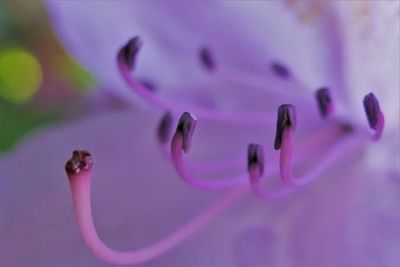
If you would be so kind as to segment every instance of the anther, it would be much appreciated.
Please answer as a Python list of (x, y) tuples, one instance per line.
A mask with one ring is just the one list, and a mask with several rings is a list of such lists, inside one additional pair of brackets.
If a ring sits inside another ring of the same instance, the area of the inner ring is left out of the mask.
[(283, 65), (277, 62), (275, 62), (271, 64), (271, 69), (275, 74), (281, 78), (286, 79), (290, 78), (290, 73), (288, 69)]
[(367, 117), (370, 128), (371, 128), (376, 131), (372, 137), (373, 140), (379, 140), (382, 134), (384, 126), (384, 116), (381, 110), (380, 111), (379, 103), (377, 99), (374, 95), (373, 93), (370, 93), (364, 97), (363, 102), (364, 107)]
[(323, 119), (328, 118), (333, 112), (334, 108), (330, 92), (328, 88), (323, 87), (323, 88), (318, 89), (315, 94), (316, 100), (317, 98), (318, 106), (319, 110), (321, 115)]
[(263, 146), (256, 144), (249, 144), (248, 147), (248, 171), (249, 173), (257, 169), (259, 173), (257, 174), (261, 177), (263, 175), (264, 169), (264, 151)]
[(197, 120), (193, 114), (186, 112), (184, 112), (181, 117), (179, 121), (177, 126), (176, 133), (178, 133), (182, 135), (183, 141), (182, 148), (185, 153), (186, 153), (190, 150), (191, 140), (196, 126)]
[(290, 104), (283, 104), (278, 108), (278, 112), (276, 128), (276, 133), (274, 145), (275, 150), (279, 150), (281, 148), (282, 140), (283, 133), (285, 129), (290, 129), (295, 130), (296, 126), (296, 111), (295, 106), (294, 106)]
[(166, 112), (163, 116), (159, 124), (157, 131), (157, 135), (160, 143), (163, 144), (167, 143), (170, 137), (170, 132), (172, 127), (173, 121), (173, 117), (171, 113), (170, 112)]
[(364, 107), (367, 117), (370, 127), (375, 130), (377, 129), (379, 120), (381, 116), (383, 116), (379, 106), (379, 103), (377, 99), (374, 95), (373, 93), (370, 93), (364, 97), (363, 101)]
[(118, 59), (126, 64), (127, 67), (131, 70), (135, 67), (135, 63), (136, 57), (138, 53), (142, 46), (142, 41), (140, 37), (136, 36), (129, 40), (127, 44), (121, 48), (118, 54)]
[(66, 166), (65, 164), (65, 169), (68, 174), (78, 174), (82, 171), (86, 171), (91, 169), (93, 165), (93, 161), (89, 152), (84, 150), (74, 150), (71, 159), (67, 161)]
[(200, 60), (202, 64), (208, 71), (212, 71), (215, 70), (216, 65), (215, 64), (213, 57), (210, 51), (210, 50), (205, 47), (204, 47), (200, 49), (199, 54)]

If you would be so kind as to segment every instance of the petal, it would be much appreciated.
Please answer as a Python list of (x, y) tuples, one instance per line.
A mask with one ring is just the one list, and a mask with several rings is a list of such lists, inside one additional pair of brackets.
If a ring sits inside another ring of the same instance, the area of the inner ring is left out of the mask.
[[(0, 256), (4, 265), (11, 266), (111, 266), (101, 262), (85, 247), (77, 229), (64, 165), (72, 150), (82, 148), (91, 151), (95, 161), (93, 183), (93, 203), (95, 222), (101, 237), (111, 246), (121, 249), (139, 248), (164, 236), (186, 222), (209, 205), (216, 195), (190, 188), (177, 177), (174, 170), (160, 155), (155, 139), (149, 138), (155, 134), (154, 130), (159, 117), (151, 112), (123, 111), (83, 120), (79, 122), (48, 129), (45, 133), (38, 135), (22, 146), (12, 155), (1, 160), (0, 169), (5, 173), (0, 178), (1, 197), (0, 244)], [(234, 260), (232, 253), (232, 239), (262, 214), (254, 214), (254, 210), (244, 211), (240, 208), (226, 214), (174, 250), (142, 266), (177, 266), (181, 264), (188, 266), (231, 266)], [(248, 216), (251, 220), (238, 220), (238, 216)]]
[[(85, 247), (77, 230), (69, 191), (63, 167), (72, 150), (78, 148), (86, 148), (92, 152), (95, 162), (93, 182), (93, 202), (96, 225), (104, 241), (114, 247), (125, 249), (143, 246), (163, 236), (185, 222), (208, 205), (216, 196), (188, 187), (177, 178), (174, 170), (159, 156), (156, 143), (152, 138), (158, 118), (153, 112), (123, 111), (86, 119), (80, 122), (48, 129), (46, 133), (40, 134), (21, 147), (12, 156), (0, 160), (2, 199), (0, 230), (0, 257), (7, 266), (110, 266), (96, 259)], [(398, 224), (400, 217), (396, 209), (398, 201), (398, 179), (387, 180), (383, 174), (361, 171), (356, 176), (361, 157), (358, 153), (353, 159), (346, 158), (325, 177), (297, 194), (282, 201), (267, 203), (250, 196), (243, 199), (229, 211), (171, 252), (142, 266), (175, 266), (180, 265), (200, 267), (205, 266), (264, 266), (266, 260), (272, 267), (287, 266), (324, 266), (339, 266), (347, 266), (352, 263), (391, 263), (396, 254), (396, 236), (390, 234)], [(226, 140), (226, 126), (221, 131), (199, 125), (199, 132), (192, 146), (202, 153), (215, 149), (214, 141), (227, 152), (231, 146), (245, 147), (246, 136), (229, 131), (238, 144)], [(371, 254), (363, 250), (352, 250), (354, 242), (362, 248), (371, 243)], [(377, 235), (366, 234), (378, 231)]]
[(386, 129), (391, 130), (398, 130), (400, 117), (398, 112), (400, 95), (400, 59), (400, 31), (399, 27), (400, 5), (400, 1), (335, 1), (334, 3), (337, 7), (338, 13), (341, 19), (341, 27), (344, 43), (344, 52), (346, 61), (344, 65), (346, 74), (346, 86), (349, 88), (348, 95), (353, 114), (357, 115), (361, 122), (365, 123), (365, 115), (360, 103), (365, 95), (373, 91), (380, 101), (381, 107), (385, 115)]
[(398, 223), (400, 223), (400, 214), (397, 208), (399, 201), (399, 191), (394, 178), (388, 173), (382, 172), (366, 171), (364, 167), (360, 166), (357, 159), (353, 158), (340, 166), (342, 173), (336, 173), (332, 179), (324, 182), (324, 189), (319, 189), (310, 193), (315, 195), (315, 199), (310, 198), (302, 203), (304, 210), (296, 215), (290, 225), (291, 232), (289, 242), (293, 262), (297, 266), (341, 266), (345, 267), (356, 266), (397, 266), (399, 262), (398, 253), (400, 248)]
[(167, 5), (136, 1), (93, 2), (87, 1), (47, 1), (47, 5), (61, 39), (74, 56), (94, 71), (100, 81), (117, 90), (125, 88), (115, 68), (115, 56), (117, 49), (131, 37), (140, 34), (145, 41), (145, 47), (140, 57), (138, 75), (155, 77), (159, 81), (163, 83), (186, 81), (192, 81), (198, 78), (200, 72), (196, 62), (197, 52), (200, 46), (207, 45), (216, 53), (219, 62), (240, 69), (262, 73), (267, 72), (271, 60), (280, 61), (287, 65), (312, 89), (322, 85), (331, 85), (337, 89), (339, 96), (342, 89), (341, 56), (341, 45), (337, 29), (337, 19), (329, 7), (314, 2), (310, 4), (302, 3), (293, 5), (278, 1), (245, 2), (241, 1), (200, 1), (196, 2), (176, 1), (169, 1)]

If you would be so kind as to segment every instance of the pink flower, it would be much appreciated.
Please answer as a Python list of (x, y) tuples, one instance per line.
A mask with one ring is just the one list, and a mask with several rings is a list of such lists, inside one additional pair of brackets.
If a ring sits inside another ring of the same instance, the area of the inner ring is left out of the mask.
[[(108, 113), (51, 129), (35, 137), (1, 162), (3, 197), (5, 220), (1, 222), (0, 258), (9, 266), (110, 266), (99, 261), (86, 249), (77, 230), (65, 175), (61, 167), (72, 149), (85, 148), (91, 152), (93, 159), (85, 153), (75, 153), (67, 168), (79, 226), (87, 245), (100, 258), (113, 263), (143, 262), (141, 266), (397, 266), (399, 262), (399, 124), (398, 104), (399, 84), (399, 59), (398, 3), (353, 1), (321, 2), (308, 1), (268, 2), (187, 2), (183, 1), (155, 2), (86, 2), (48, 1), (47, 5), (61, 39), (74, 56), (94, 72), (100, 83), (114, 92), (132, 100), (132, 109)], [(106, 244), (118, 250), (147, 247), (171, 233), (175, 244), (149, 249), (151, 256), (123, 255), (106, 249), (93, 231), (89, 196), (90, 178), (93, 186), (93, 217), (99, 234)], [(167, 110), (171, 112), (174, 124), (165, 116), (157, 135), (160, 119)], [(186, 233), (179, 232), (183, 224), (192, 221)], [(140, 79), (157, 85), (150, 91)], [(200, 220), (194, 218), (206, 210)], [(174, 136), (172, 129), (177, 124)]]

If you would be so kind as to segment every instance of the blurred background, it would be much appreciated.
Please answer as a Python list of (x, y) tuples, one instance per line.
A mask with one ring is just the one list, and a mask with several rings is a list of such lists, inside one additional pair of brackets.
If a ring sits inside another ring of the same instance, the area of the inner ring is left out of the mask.
[(71, 58), (67, 54), (59, 43), (53, 32), (49, 19), (41, 2), (37, 0), (27, 1), (21, 0), (0, 1), (0, 120), (1, 124), (0, 133), (0, 153), (5, 153), (11, 150), (26, 137), (42, 127), (65, 120), (69, 120), (87, 113), (86, 95), (96, 87), (91, 74)]

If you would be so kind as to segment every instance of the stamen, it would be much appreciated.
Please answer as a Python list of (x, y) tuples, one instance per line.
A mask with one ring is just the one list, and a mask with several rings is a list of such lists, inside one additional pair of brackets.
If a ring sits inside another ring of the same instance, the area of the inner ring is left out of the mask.
[(289, 79), (291, 75), (288, 69), (283, 65), (277, 62), (275, 62), (271, 64), (271, 70), (279, 77), (283, 79)]
[(334, 110), (334, 106), (332, 101), (331, 96), (329, 89), (324, 87), (317, 90), (315, 94), (318, 103), (318, 107), (321, 115), (323, 119), (329, 118), (328, 117), (332, 114)]
[(182, 147), (185, 153), (189, 151), (193, 134), (196, 126), (197, 120), (193, 114), (186, 112), (184, 112), (181, 117), (179, 121), (177, 126), (176, 133), (177, 134), (181, 135), (182, 139), (183, 142)]
[(279, 150), (281, 148), (282, 138), (283, 133), (285, 129), (292, 129), (294, 132), (296, 125), (296, 110), (294, 106), (289, 104), (282, 104), (278, 109), (278, 115), (276, 129), (276, 133), (274, 145), (275, 150)]
[[(292, 105), (282, 105), (278, 113), (277, 133), (278, 145), (275, 141), (275, 148), (280, 149), (280, 175), (284, 183), (290, 186), (301, 186), (309, 183), (319, 176), (337, 160), (347, 153), (349, 153), (361, 144), (360, 138), (352, 138), (348, 137), (338, 141), (328, 153), (324, 157), (318, 165), (303, 177), (295, 178), (292, 173), (291, 168), (291, 162), (293, 151), (293, 139), (295, 128), (293, 123), (295, 116), (295, 110), (292, 108), (287, 108)], [(350, 133), (346, 128), (343, 128), (343, 134)]]
[(148, 90), (145, 86), (130, 75), (130, 70), (133, 69), (134, 63), (141, 45), (140, 39), (136, 37), (127, 42), (129, 43), (120, 49), (118, 54), (117, 61), (120, 73), (130, 88), (149, 103), (163, 110), (168, 110), (173, 113), (181, 113), (187, 110), (191, 110), (196, 113), (200, 118), (212, 121), (218, 121), (249, 124), (264, 124), (273, 120), (272, 114), (268, 114), (257, 112), (223, 112), (218, 110), (214, 110), (206, 108), (191, 106), (187, 106), (183, 104), (162, 99), (155, 94)]
[[(76, 151), (66, 165), (67, 174), (69, 178), (74, 207), (80, 231), (85, 242), (89, 249), (97, 256), (103, 260), (112, 264), (129, 265), (142, 263), (157, 257), (177, 246), (210, 222), (217, 216), (223, 212), (233, 204), (248, 191), (243, 188), (233, 190), (218, 199), (211, 206), (174, 232), (163, 238), (153, 244), (141, 249), (129, 252), (123, 251), (117, 251), (110, 248), (100, 239), (96, 230), (93, 220), (91, 204), (91, 193), (92, 161), (89, 153), (85, 151)], [(81, 165), (91, 167), (82, 169), (86, 171), (82, 171)]]
[(128, 43), (119, 51), (118, 56), (119, 60), (123, 61), (128, 68), (129, 70), (133, 70), (135, 66), (136, 57), (138, 53), (142, 46), (142, 42), (141, 37), (137, 36), (128, 41)]
[(199, 54), (200, 60), (202, 64), (208, 71), (212, 71), (215, 70), (216, 67), (215, 62), (211, 53), (210, 50), (205, 47), (204, 47), (200, 49)]
[[(181, 118), (176, 131), (172, 139), (171, 146), (171, 154), (172, 162), (176, 170), (180, 176), (184, 181), (192, 186), (202, 189), (207, 190), (214, 190), (225, 189), (231, 187), (235, 187), (239, 185), (246, 184), (246, 175), (241, 175), (234, 177), (230, 177), (225, 179), (213, 180), (208, 180), (196, 177), (188, 173), (187, 169), (183, 161), (183, 155), (182, 151), (187, 152), (189, 149), (194, 129), (194, 122), (192, 118), (189, 113), (184, 113)], [(185, 143), (186, 145), (186, 151), (185, 148)]]
[(374, 95), (373, 93), (370, 93), (364, 97), (363, 102), (364, 107), (367, 117), (370, 128), (371, 128), (376, 131), (373, 137), (374, 140), (378, 140), (380, 138), (383, 131), (384, 125), (384, 117), (382, 111), (380, 110), (379, 103), (377, 99)]
[[(261, 183), (261, 179), (263, 175), (264, 171), (264, 150), (261, 145), (253, 144), (248, 144), (248, 174), (250, 179), (251, 185), (252, 190), (260, 197), (266, 200), (273, 200), (279, 198), (284, 197), (290, 194), (296, 190), (292, 187), (283, 187), (274, 191), (268, 191), (264, 190)], [(271, 176), (278, 171), (274, 170), (274, 171), (270, 172), (268, 176)]]
[[(302, 158), (297, 158), (293, 161), (293, 165), (297, 166), (311, 158), (314, 155), (321, 152), (325, 149), (324, 145), (328, 144), (349, 133), (350, 133), (349, 126), (343, 125), (332, 124), (328, 127), (325, 127), (321, 130), (312, 134), (305, 139), (301, 140), (298, 145), (298, 150), (301, 151)], [(256, 168), (250, 168), (249, 173), (252, 191), (264, 200), (268, 201), (284, 197), (296, 192), (300, 187), (289, 187), (285, 186), (273, 191), (267, 189), (262, 184), (262, 177)], [(271, 177), (279, 172), (279, 168), (277, 166), (278, 163), (275, 159), (270, 164), (271, 167), (266, 171), (265, 178)]]

